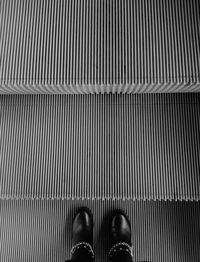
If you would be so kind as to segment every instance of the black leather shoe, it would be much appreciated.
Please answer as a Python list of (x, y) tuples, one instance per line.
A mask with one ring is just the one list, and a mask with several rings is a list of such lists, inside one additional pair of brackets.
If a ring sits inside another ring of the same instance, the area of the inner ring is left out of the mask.
[(111, 230), (112, 244), (114, 245), (118, 243), (123, 243), (121, 242), (128, 244), (130, 247), (131, 245), (131, 227), (130, 222), (128, 218), (124, 212), (120, 210), (116, 210), (113, 214), (111, 224)]
[(79, 209), (75, 216), (73, 223), (73, 246), (77, 245), (77, 244), (82, 242), (89, 243), (92, 247), (93, 243), (93, 217), (91, 211), (87, 208), (85, 207), (83, 207)]

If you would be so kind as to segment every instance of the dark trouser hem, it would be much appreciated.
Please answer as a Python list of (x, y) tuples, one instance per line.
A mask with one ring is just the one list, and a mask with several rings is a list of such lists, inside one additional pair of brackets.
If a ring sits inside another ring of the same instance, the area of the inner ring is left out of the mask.
[(114, 253), (112, 257), (109, 257), (109, 261), (112, 262), (133, 262), (133, 258), (132, 255), (126, 252), (122, 251), (118, 251)]
[(110, 249), (109, 254), (109, 256), (108, 257), (110, 262), (122, 262), (120, 261), (127, 262), (133, 262), (132, 249), (132, 247), (128, 244), (124, 242), (119, 242), (121, 243), (117, 243)]
[(84, 248), (81, 248), (74, 253), (72, 255), (70, 260), (66, 260), (66, 262), (68, 261), (71, 262), (94, 262), (94, 259), (92, 255), (88, 250)]

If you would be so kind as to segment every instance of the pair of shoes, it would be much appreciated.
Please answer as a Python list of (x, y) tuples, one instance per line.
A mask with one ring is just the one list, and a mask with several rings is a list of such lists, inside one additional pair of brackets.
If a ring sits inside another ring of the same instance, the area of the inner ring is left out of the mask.
[[(79, 209), (74, 219), (73, 224), (73, 244), (72, 253), (83, 245), (94, 255), (93, 250), (93, 216), (91, 212), (88, 208), (84, 207)], [(119, 246), (120, 250), (128, 251), (130, 254), (131, 246), (131, 227), (130, 222), (124, 212), (120, 210), (115, 210), (112, 216), (110, 227), (110, 234), (112, 242), (112, 246), (109, 253), (112, 257), (112, 253), (117, 251)]]

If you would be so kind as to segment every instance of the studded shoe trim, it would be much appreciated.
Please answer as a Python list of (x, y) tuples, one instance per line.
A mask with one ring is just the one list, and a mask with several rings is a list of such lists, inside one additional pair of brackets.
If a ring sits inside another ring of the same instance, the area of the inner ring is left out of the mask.
[(94, 252), (91, 245), (89, 243), (85, 242), (80, 242), (78, 243), (72, 247), (71, 251), (71, 255), (72, 255), (78, 250), (83, 248), (87, 250), (88, 250), (88, 251), (91, 255), (93, 259), (94, 257)]
[(110, 249), (109, 253), (108, 257), (109, 255), (109, 259), (110, 257), (111, 259), (114, 254), (115, 253), (119, 251), (125, 252), (128, 253), (133, 257), (132, 251), (132, 247), (126, 243), (124, 242), (120, 242), (116, 244)]

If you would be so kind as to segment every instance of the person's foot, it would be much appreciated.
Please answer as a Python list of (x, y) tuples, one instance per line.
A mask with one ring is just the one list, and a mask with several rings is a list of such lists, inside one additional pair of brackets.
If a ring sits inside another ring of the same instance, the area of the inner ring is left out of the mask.
[(112, 217), (111, 226), (111, 230), (112, 244), (114, 245), (118, 243), (123, 243), (121, 242), (128, 244), (130, 247), (131, 245), (131, 227), (130, 222), (128, 218), (123, 211), (119, 210), (116, 210), (113, 215)]
[(87, 208), (85, 207), (81, 207), (76, 214), (74, 219), (73, 222), (73, 246), (77, 245), (77, 244), (82, 242), (89, 243), (92, 247), (93, 243), (93, 219), (91, 211)]
[(110, 261), (115, 261), (116, 256), (119, 260), (123, 260), (125, 257), (126, 259), (124, 260), (132, 262), (133, 261), (133, 257), (131, 243), (131, 227), (130, 222), (128, 218), (124, 212), (120, 210), (116, 210), (113, 214), (111, 222), (111, 226), (110, 231), (111, 229), (112, 246), (109, 252), (108, 256)]
[(91, 262), (94, 260), (93, 241), (93, 219), (91, 211), (87, 208), (86, 207), (82, 207), (77, 212), (73, 221), (73, 246), (71, 250), (71, 256), (72, 260), (80, 260)]

